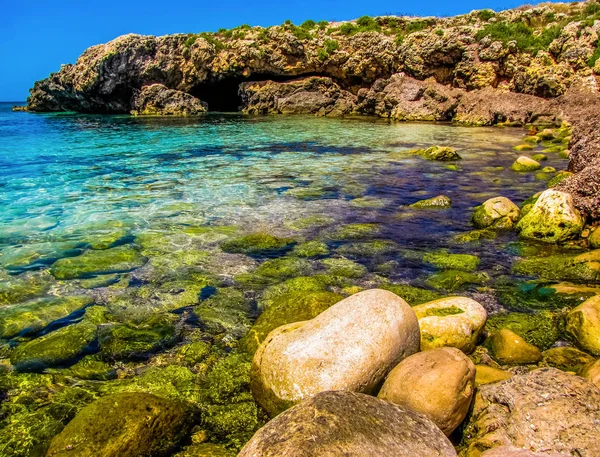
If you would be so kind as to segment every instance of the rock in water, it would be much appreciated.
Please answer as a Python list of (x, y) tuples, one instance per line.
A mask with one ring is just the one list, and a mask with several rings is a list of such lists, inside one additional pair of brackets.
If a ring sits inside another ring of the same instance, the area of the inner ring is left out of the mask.
[(418, 201), (408, 206), (411, 208), (422, 209), (449, 208), (452, 203), (450, 198), (444, 195), (439, 195), (439, 196), (428, 199)]
[(595, 385), (600, 388), (600, 359), (595, 361), (588, 364), (581, 370), (580, 375), (581, 376), (587, 379)]
[(420, 350), (425, 350), (443, 347), (455, 347), (468, 354), (473, 351), (487, 319), (487, 312), (478, 302), (466, 297), (448, 297), (413, 307), (419, 321), (421, 336)]
[(504, 197), (494, 197), (486, 201), (475, 209), (472, 219), (473, 224), (478, 228), (484, 228), (511, 229), (518, 220), (520, 215), (520, 210), (512, 201)]
[(281, 414), (261, 428), (239, 453), (237, 457), (313, 457), (317, 456), (338, 457), (455, 457), (456, 453), (450, 442), (434, 424), (423, 416), (403, 406), (399, 406), (364, 394), (340, 391), (320, 393)]
[(437, 161), (452, 161), (461, 160), (462, 158), (456, 151), (456, 149), (451, 147), (445, 146), (435, 146), (425, 149), (421, 149), (410, 151), (414, 154), (420, 155), (422, 157), (428, 160)]
[(464, 455), (468, 457), (480, 456), (483, 450), (503, 446), (513, 446), (547, 454), (575, 455), (583, 457), (596, 457), (600, 455), (600, 389), (583, 378), (571, 375), (554, 368), (542, 368), (526, 374), (517, 375), (506, 381), (479, 386), (470, 422), (464, 434), (468, 447)]
[(472, 361), (456, 348), (440, 348), (415, 354), (405, 359), (391, 371), (377, 397), (399, 405), (403, 405), (412, 410), (423, 414), (435, 423), (446, 435), (450, 435), (464, 419), (468, 411), (475, 388), (475, 381), (476, 369)]
[(579, 212), (574, 206), (572, 198), (570, 194), (550, 189), (542, 193), (533, 207), (519, 222), (516, 227), (520, 237), (530, 239), (551, 243), (562, 242), (579, 236), (583, 229), (584, 221)]
[(132, 100), (132, 109), (131, 113), (137, 115), (174, 115), (178, 116), (202, 114), (207, 111), (207, 105), (192, 95), (176, 90), (168, 88), (161, 84), (153, 84), (148, 86), (144, 86)]
[(343, 390), (370, 393), (378, 386), (388, 372), (403, 359), (419, 350), (419, 328), (415, 313), (405, 301), (389, 291), (374, 289), (358, 293), (337, 303), (311, 320), (282, 326), (272, 331), (258, 349), (252, 362), (251, 386), (255, 399), (267, 412), (273, 416), (301, 401), (320, 392), (331, 390)]
[(600, 296), (594, 296), (570, 311), (566, 318), (566, 329), (575, 339), (582, 348), (596, 355), (600, 355)]
[[(534, 171), (540, 169), (541, 165), (536, 161), (528, 157), (524, 156), (519, 156), (516, 160), (511, 167), (511, 170), (519, 172), (525, 172)], [(533, 147), (530, 148), (533, 149)]]
[(185, 435), (193, 425), (183, 407), (173, 400), (166, 400), (150, 394), (138, 392), (136, 393), (122, 393), (103, 397), (82, 409), (52, 441), (46, 455), (48, 457), (131, 457), (167, 454)]

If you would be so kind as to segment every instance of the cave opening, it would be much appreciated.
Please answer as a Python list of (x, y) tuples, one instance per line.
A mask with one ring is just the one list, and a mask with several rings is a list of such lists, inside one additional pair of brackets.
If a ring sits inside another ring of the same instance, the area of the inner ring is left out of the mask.
[(233, 76), (201, 83), (193, 87), (189, 92), (193, 96), (208, 104), (208, 110), (212, 112), (236, 112), (241, 110), (242, 100), (239, 94), (239, 85), (244, 82), (253, 82), (269, 80), (279, 82), (291, 81), (296, 79), (314, 76), (328, 76), (323, 74), (311, 73), (307, 74), (288, 76), (284, 76), (268, 74), (255, 74), (248, 78), (239, 76)]

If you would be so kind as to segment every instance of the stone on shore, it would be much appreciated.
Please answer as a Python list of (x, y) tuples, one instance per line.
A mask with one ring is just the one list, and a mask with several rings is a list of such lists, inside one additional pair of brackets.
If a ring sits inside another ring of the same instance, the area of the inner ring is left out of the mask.
[(444, 435), (429, 419), (403, 406), (399, 406), (367, 395), (352, 392), (337, 391), (321, 393), (282, 413), (258, 431), (240, 452), (237, 457), (310, 457), (317, 456), (340, 457), (362, 457), (366, 456), (389, 457), (456, 457), (456, 452), (450, 442)]
[(479, 457), (484, 450), (503, 446), (512, 446), (546, 454), (576, 455), (584, 457), (594, 457), (600, 455), (600, 389), (585, 379), (571, 375), (554, 368), (543, 368), (524, 374), (516, 375), (505, 381), (479, 386), (474, 405), (472, 415), (463, 435), (466, 439), (465, 457)]
[[(526, 172), (535, 171), (541, 168), (540, 163), (528, 157), (524, 156), (519, 156), (516, 160), (511, 166), (511, 170), (518, 172)], [(533, 146), (529, 145), (522, 145), (527, 147), (527, 149), (533, 149)], [(522, 148), (518, 150), (523, 150)]]
[(422, 352), (412, 355), (404, 360), (391, 371), (377, 397), (395, 404), (405, 406), (424, 415), (434, 422), (448, 437), (464, 419), (468, 411), (475, 389), (475, 379), (476, 371), (474, 363), (458, 349), (447, 347)]
[(193, 424), (183, 407), (173, 400), (167, 400), (147, 393), (138, 392), (134, 393), (122, 393), (103, 397), (83, 408), (52, 441), (45, 457), (131, 457), (157, 455), (166, 455), (184, 437)]
[(487, 312), (478, 302), (466, 297), (449, 297), (412, 307), (419, 321), (421, 336), (420, 346), (422, 351), (443, 347), (455, 347), (467, 354), (473, 351), (487, 319)]
[(343, 390), (372, 393), (390, 370), (406, 357), (419, 351), (419, 326), (414, 312), (404, 300), (389, 291), (374, 289), (358, 293), (337, 303), (311, 320), (282, 326), (272, 331), (258, 349), (252, 362), (251, 387), (256, 401), (272, 416), (317, 393), (329, 390)]
[(519, 222), (516, 227), (518, 233), (521, 238), (531, 239), (544, 242), (555, 243), (566, 241), (577, 237), (581, 234), (584, 224), (584, 220), (573, 204), (573, 199), (570, 194), (550, 189), (542, 193), (533, 207)]
[(594, 296), (570, 311), (566, 318), (566, 329), (574, 338), (579, 346), (588, 351), (596, 355), (600, 355), (600, 296)]
[(494, 197), (486, 201), (475, 209), (472, 219), (473, 224), (480, 229), (488, 228), (501, 229), (511, 229), (515, 225), (519, 218), (520, 214), (520, 209), (510, 199), (503, 197)]
[(494, 356), (501, 364), (512, 364), (516, 365), (534, 363), (539, 362), (542, 358), (542, 354), (538, 348), (528, 343), (517, 334), (508, 329), (504, 328), (494, 333), (491, 338), (491, 345)]

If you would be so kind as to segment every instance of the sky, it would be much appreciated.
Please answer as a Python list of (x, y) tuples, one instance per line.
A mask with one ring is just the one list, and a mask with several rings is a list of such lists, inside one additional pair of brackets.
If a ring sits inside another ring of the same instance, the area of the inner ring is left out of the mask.
[(278, 0), (256, 1), (241, 0), (177, 1), (169, 2), (154, 0), (103, 0), (99, 1), (79, 0), (40, 1), (36, 0), (7, 0), (1, 8), (3, 18), (0, 23), (0, 101), (24, 101), (34, 82), (60, 69), (61, 64), (74, 63), (79, 55), (89, 46), (106, 42), (122, 34), (133, 33), (148, 35), (210, 31), (246, 24), (265, 26), (280, 24), (289, 18), (297, 25), (308, 19), (338, 21), (353, 19), (365, 15), (373, 16), (391, 14), (425, 16), (429, 15), (444, 16), (467, 13), (475, 9), (491, 8), (497, 11), (518, 6), (526, 0), (464, 0), (460, 1), (432, 0), (403, 2), (387, 0)]

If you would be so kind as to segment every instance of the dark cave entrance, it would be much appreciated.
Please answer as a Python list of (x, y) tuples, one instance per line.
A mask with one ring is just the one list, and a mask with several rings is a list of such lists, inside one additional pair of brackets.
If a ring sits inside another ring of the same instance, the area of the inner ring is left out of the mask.
[(248, 78), (237, 76), (228, 77), (218, 80), (208, 81), (195, 86), (188, 92), (193, 96), (208, 104), (208, 110), (214, 112), (237, 112), (241, 110), (242, 100), (239, 94), (239, 85), (244, 82), (254, 82), (270, 80), (277, 82), (284, 82), (314, 76), (322, 76), (327, 77), (327, 75), (314, 73), (307, 73), (307, 74), (288, 76), (283, 76), (268, 74), (255, 74)]

